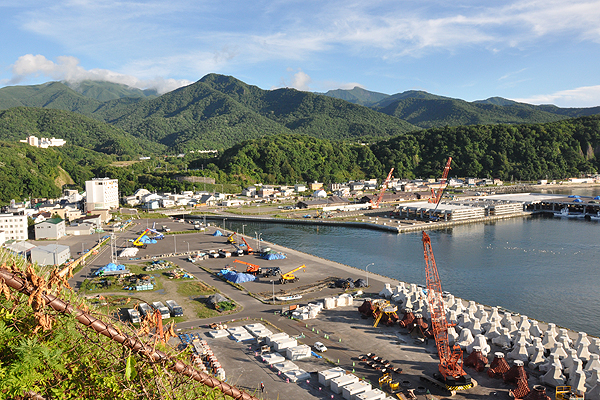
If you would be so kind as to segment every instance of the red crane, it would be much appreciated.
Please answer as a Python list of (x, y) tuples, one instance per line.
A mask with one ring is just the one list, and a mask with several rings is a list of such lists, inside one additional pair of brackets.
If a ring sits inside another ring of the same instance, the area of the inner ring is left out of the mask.
[(452, 157), (449, 157), (448, 159), (442, 175), (442, 178), (440, 182), (440, 186), (436, 193), (431, 187), (431, 191), (432, 195), (429, 201), (430, 203), (434, 203), (437, 204), (440, 202), (445, 186), (444, 186), (446, 182), (450, 168), (452, 160)]
[(422, 239), (424, 251), (424, 256), (426, 267), (426, 279), (429, 305), (431, 315), (432, 331), (436, 344), (440, 361), (438, 368), (443, 382), (448, 390), (452, 391), (463, 390), (473, 387), (473, 383), (471, 377), (462, 369), (462, 351), (458, 345), (450, 347), (448, 336), (448, 327), (442, 294), (441, 282), (439, 277), (435, 260), (433, 253), (429, 236), (423, 231)]
[(388, 175), (386, 179), (382, 184), (382, 186), (380, 192), (377, 197), (377, 198), (374, 197), (371, 201), (371, 208), (374, 209), (379, 208), (379, 205), (387, 188), (387, 186), (391, 179), (394, 168), (391, 168)]

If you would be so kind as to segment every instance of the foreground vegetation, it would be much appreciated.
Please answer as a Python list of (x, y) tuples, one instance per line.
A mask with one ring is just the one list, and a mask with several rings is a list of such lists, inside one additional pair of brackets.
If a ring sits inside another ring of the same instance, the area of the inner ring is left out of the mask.
[[(2, 298), (0, 302), (0, 398), (22, 399), (38, 394), (45, 398), (62, 399), (221, 399), (227, 398), (220, 393), (167, 370), (167, 365), (150, 362), (146, 357), (131, 352), (119, 344), (82, 325), (71, 316), (52, 311), (37, 300), (31, 303), (29, 298), (1, 285)], [(123, 332), (154, 344), (147, 334), (149, 327), (144, 325), (137, 331), (96, 311), (93, 306), (68, 289), (54, 287), (52, 291), (65, 300), (101, 319), (110, 323)], [(24, 263), (1, 250), (0, 258), (11, 265), (16, 262), (16, 269), (22, 271), (22, 276), (40, 284), (48, 281), (48, 272), (31, 267), (26, 274)], [(155, 347), (187, 362), (188, 352), (179, 353), (156, 342)]]

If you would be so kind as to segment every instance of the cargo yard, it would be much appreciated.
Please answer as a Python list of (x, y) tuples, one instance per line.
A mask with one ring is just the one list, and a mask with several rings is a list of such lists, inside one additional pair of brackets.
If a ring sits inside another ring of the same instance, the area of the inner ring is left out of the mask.
[[(119, 260), (129, 266), (155, 259), (163, 259), (181, 267), (197, 281), (213, 288), (237, 305), (236, 312), (199, 320), (189, 309), (195, 295), (178, 295), (173, 281), (158, 291), (145, 291), (134, 294), (149, 303), (175, 300), (183, 309), (183, 316), (176, 321), (178, 337), (171, 339), (172, 346), (180, 348), (194, 346), (198, 366), (259, 398), (342, 399), (414, 398), (419, 399), (446, 398), (453, 394), (442, 384), (435, 384), (431, 378), (440, 371), (436, 340), (431, 335), (429, 315), (424, 288), (413, 284), (392, 281), (388, 278), (316, 257), (213, 227), (200, 230), (192, 224), (165, 219), (156, 223), (164, 228), (165, 238), (139, 248), (135, 259)], [(598, 381), (598, 339), (568, 331), (499, 310), (452, 297), (445, 292), (443, 299), (449, 311), (445, 315), (452, 326), (447, 329), (449, 345), (458, 344), (464, 351), (464, 370), (472, 377), (473, 387), (456, 391), (455, 398), (508, 398), (510, 392), (518, 398), (543, 399), (542, 391), (554, 399), (555, 386), (571, 385), (575, 391), (587, 388), (586, 399), (600, 398)], [(92, 272), (111, 261), (110, 249), (105, 245), (97, 257), (70, 281), (78, 288)], [(131, 245), (128, 239), (138, 240), (145, 228), (139, 219), (138, 224), (120, 235), (117, 241), (120, 250)], [(370, 287), (347, 290), (347, 286), (360, 286), (367, 279)], [(323, 352), (316, 351), (316, 341), (328, 349)], [(180, 234), (167, 234), (166, 229)]]

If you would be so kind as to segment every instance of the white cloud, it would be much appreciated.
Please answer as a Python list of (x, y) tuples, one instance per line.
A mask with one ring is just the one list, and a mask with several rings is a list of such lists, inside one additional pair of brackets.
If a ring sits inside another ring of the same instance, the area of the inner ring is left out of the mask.
[(165, 79), (160, 77), (149, 79), (139, 79), (131, 75), (127, 75), (104, 69), (95, 69), (87, 70), (79, 65), (79, 61), (76, 57), (64, 56), (57, 57), (57, 62), (53, 62), (42, 55), (36, 55), (28, 54), (18, 58), (12, 67), (13, 76), (8, 83), (15, 84), (23, 81), (29, 78), (43, 76), (55, 80), (62, 80), (75, 83), (86, 80), (99, 81), (105, 81), (122, 84), (132, 87), (143, 89), (151, 88), (155, 89), (160, 93), (164, 93), (189, 84), (193, 82), (185, 80)]
[(291, 83), (291, 87), (293, 87), (299, 90), (304, 91), (308, 91), (310, 90), (309, 85), (310, 84), (312, 80), (310, 76), (301, 70), (298, 70), (293, 76)]
[(589, 86), (566, 90), (559, 91), (551, 94), (544, 94), (532, 96), (528, 98), (523, 98), (511, 99), (515, 101), (533, 104), (554, 104), (561, 107), (593, 107), (600, 104), (600, 85)]
[[(290, 73), (294, 72), (294, 75), (289, 76), (287, 80), (284, 78), (280, 78), (280, 85), (279, 87), (294, 88), (301, 91), (310, 91), (309, 85), (312, 81), (311, 77), (300, 69), (295, 70), (291, 68), (287, 68), (287, 72)], [(270, 89), (276, 89), (277, 87), (273, 87)]]

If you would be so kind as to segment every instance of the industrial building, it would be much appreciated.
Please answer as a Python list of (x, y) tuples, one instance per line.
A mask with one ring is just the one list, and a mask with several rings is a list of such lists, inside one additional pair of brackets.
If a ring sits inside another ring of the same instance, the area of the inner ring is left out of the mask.
[(55, 244), (51, 244), (51, 245), (35, 247), (36, 248), (31, 249), (31, 262), (36, 263), (41, 266), (52, 265), (62, 265), (71, 258), (71, 255), (69, 246)]
[(102, 178), (95, 178), (90, 181), (85, 181), (86, 189), (86, 211), (101, 210), (114, 209), (119, 207), (118, 183), (118, 179)]

